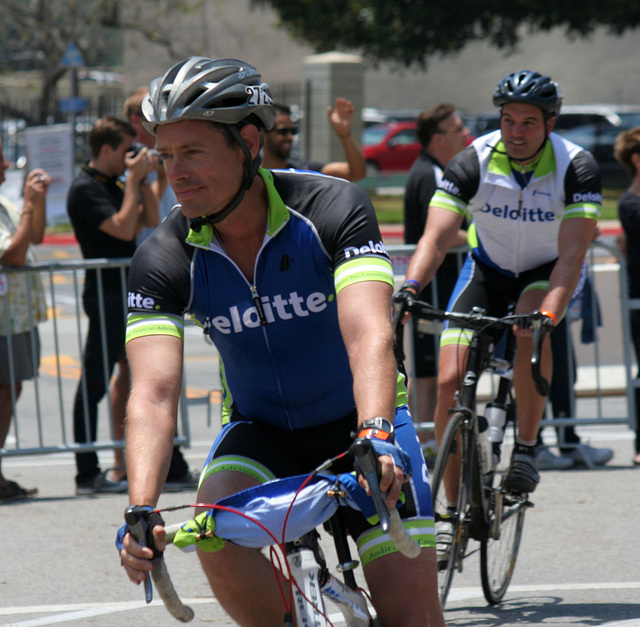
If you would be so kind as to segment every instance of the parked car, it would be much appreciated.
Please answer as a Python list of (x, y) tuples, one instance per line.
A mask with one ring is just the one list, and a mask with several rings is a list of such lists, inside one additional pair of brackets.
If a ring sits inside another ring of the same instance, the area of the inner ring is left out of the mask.
[[(604, 187), (622, 187), (629, 183), (629, 179), (625, 169), (616, 161), (613, 155), (614, 142), (619, 133), (640, 125), (640, 106), (632, 105), (598, 104), (583, 104), (579, 105), (564, 105), (554, 127), (554, 131), (591, 152), (600, 165)], [(474, 131), (479, 136), (499, 128), (499, 113), (495, 111), (476, 116)]]
[(421, 147), (415, 135), (416, 121), (407, 121), (372, 125), (365, 128), (363, 134), (363, 152), (369, 173), (408, 172), (420, 151)]

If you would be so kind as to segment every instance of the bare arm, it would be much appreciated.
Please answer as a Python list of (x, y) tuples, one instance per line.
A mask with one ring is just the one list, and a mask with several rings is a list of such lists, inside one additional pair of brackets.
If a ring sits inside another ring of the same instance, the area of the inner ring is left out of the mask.
[(328, 163), (323, 167), (322, 173), (345, 179), (353, 182), (363, 179), (366, 174), (366, 164), (362, 150), (351, 134), (352, 123), (355, 110), (351, 101), (344, 98), (336, 98), (335, 108), (329, 107), (327, 111), (329, 122), (343, 146), (346, 161)]
[(43, 241), (46, 219), (46, 195), (50, 180), (47, 174), (42, 170), (34, 170), (28, 174), (25, 185), (23, 206), (19, 222), (11, 239), (11, 243), (0, 259), (0, 262), (17, 266), (25, 265), (29, 244), (39, 244)]
[[(158, 163), (156, 169), (157, 175), (156, 180), (152, 183), (151, 187), (155, 195), (159, 207), (167, 188), (168, 182), (166, 172), (162, 163), (161, 163), (157, 157)], [(158, 224), (159, 222), (159, 214), (158, 216)]]
[(549, 280), (549, 289), (541, 305), (540, 309), (554, 314), (559, 321), (563, 316), (573, 294), (579, 278), (586, 253), (597, 232), (597, 223), (593, 220), (585, 218), (571, 218), (563, 221), (560, 227), (558, 242), (559, 255)]
[(132, 385), (127, 410), (126, 452), (130, 502), (139, 505), (155, 505), (163, 487), (168, 471), (175, 432), (178, 407), (182, 384), (183, 342), (172, 336), (156, 335), (133, 339), (127, 345), (127, 355), (131, 371)]
[(416, 250), (407, 269), (406, 278), (417, 281), (422, 289), (430, 283), (447, 253), (452, 246), (466, 242), (466, 232), (460, 229), (463, 217), (457, 213), (437, 207), (430, 206), (424, 232), (417, 245)]
[[(376, 281), (367, 281), (346, 286), (337, 296), (340, 327), (348, 355), (354, 383), (354, 392), (359, 424), (370, 418), (383, 417), (393, 423), (395, 411), (397, 369), (392, 347), (393, 339), (390, 302), (393, 287), (385, 283)], [(395, 468), (392, 458), (388, 456), (381, 456), (380, 461), (382, 467), (380, 485), (382, 492), (389, 492), (387, 506), (393, 507), (399, 495), (403, 480), (402, 472)]]

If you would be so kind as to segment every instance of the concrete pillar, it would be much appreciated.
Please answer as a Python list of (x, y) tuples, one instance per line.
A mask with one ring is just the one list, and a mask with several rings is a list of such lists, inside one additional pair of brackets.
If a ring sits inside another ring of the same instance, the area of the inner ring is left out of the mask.
[(357, 111), (352, 128), (352, 134), (360, 145), (363, 128), (361, 114), (364, 103), (364, 67), (361, 56), (336, 52), (315, 55), (303, 58), (303, 108), (305, 115), (303, 122), (303, 140), (302, 153), (306, 159), (325, 163), (345, 160), (342, 145), (329, 124), (326, 112), (328, 106), (333, 106), (337, 97), (344, 97), (352, 101)]

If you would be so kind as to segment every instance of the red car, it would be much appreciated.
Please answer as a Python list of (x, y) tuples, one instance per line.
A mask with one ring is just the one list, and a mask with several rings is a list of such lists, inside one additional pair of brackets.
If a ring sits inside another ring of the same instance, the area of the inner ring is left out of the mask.
[(363, 131), (363, 151), (369, 175), (381, 172), (405, 172), (409, 171), (420, 151), (421, 147), (415, 136), (416, 122), (410, 121), (370, 125)]

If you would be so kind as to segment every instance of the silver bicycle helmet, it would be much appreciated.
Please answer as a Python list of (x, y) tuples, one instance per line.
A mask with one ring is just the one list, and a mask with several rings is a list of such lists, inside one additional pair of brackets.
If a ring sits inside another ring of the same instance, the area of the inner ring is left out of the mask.
[(190, 57), (176, 64), (161, 77), (151, 81), (149, 94), (143, 99), (142, 108), (144, 117), (143, 124), (148, 131), (155, 135), (158, 126), (188, 120), (201, 120), (227, 125), (229, 131), (244, 153), (243, 180), (237, 193), (227, 206), (220, 212), (191, 220), (191, 228), (198, 233), (204, 224), (215, 224), (225, 219), (240, 203), (253, 182), (261, 162), (260, 151), (254, 159), (239, 130), (243, 122), (251, 122), (259, 128), (271, 129), (275, 119), (275, 110), (268, 84), (261, 81), (261, 74), (252, 66), (237, 59), (212, 59), (204, 57)]
[(161, 77), (152, 81), (149, 92), (142, 104), (145, 128), (154, 135), (156, 126), (186, 120), (205, 120), (232, 125), (236, 124), (254, 114), (265, 129), (270, 131), (276, 116), (268, 84), (261, 82), (261, 75), (253, 66), (235, 59), (212, 59), (204, 57), (191, 57), (176, 64)]
[(493, 102), (496, 107), (500, 107), (508, 103), (524, 103), (538, 106), (546, 115), (555, 116), (559, 114), (563, 96), (556, 82), (548, 76), (534, 71), (522, 70), (509, 74), (500, 80), (493, 96)]

